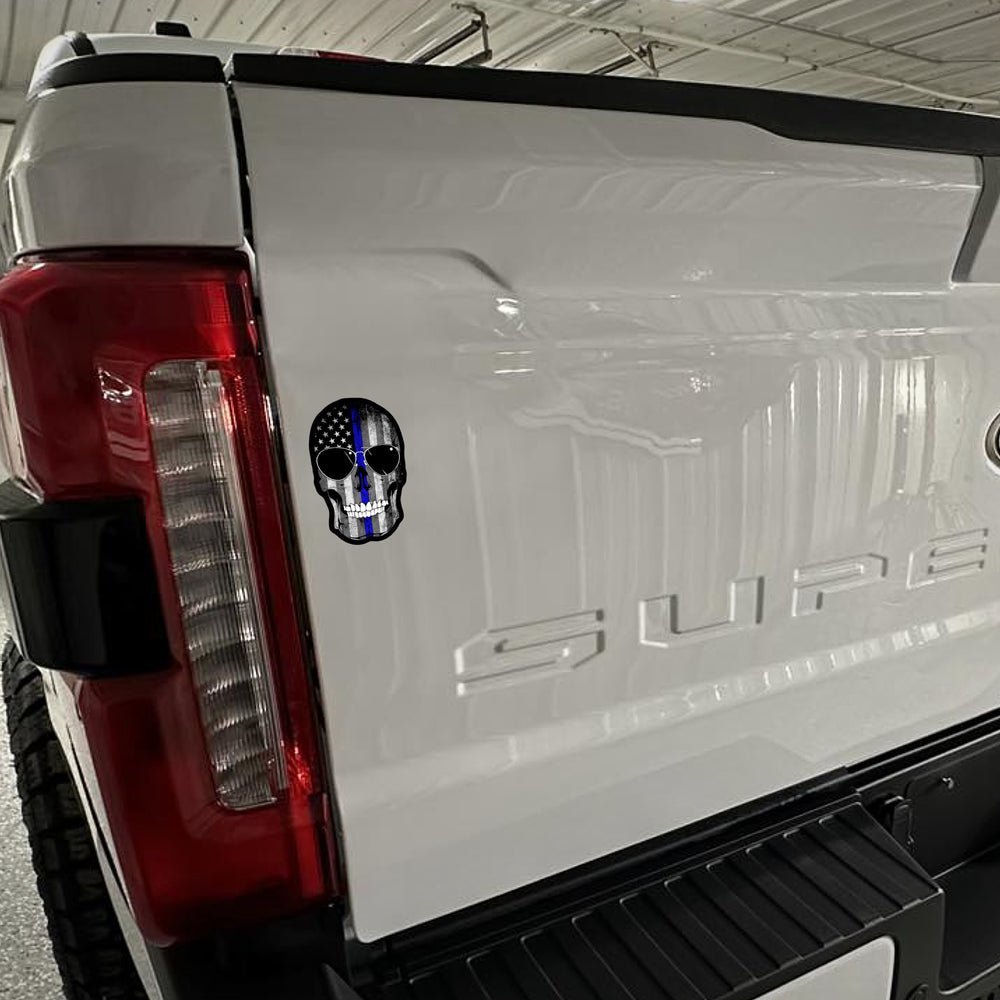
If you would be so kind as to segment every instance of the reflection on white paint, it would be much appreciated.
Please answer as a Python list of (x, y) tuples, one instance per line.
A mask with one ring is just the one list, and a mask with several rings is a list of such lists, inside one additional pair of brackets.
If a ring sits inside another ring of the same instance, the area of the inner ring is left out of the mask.
[(0, 163), (2, 163), (5, 155), (14, 126), (11, 124), (0, 122)]
[[(237, 86), (254, 190), (257, 256), (350, 876), (352, 915), (361, 940), (377, 938), (915, 739), (1000, 704), (998, 565), (906, 590), (906, 560), (919, 544), (996, 525), (1000, 488), (984, 457), (984, 429), (1000, 408), (1000, 292), (995, 285), (953, 289), (949, 276), (979, 189), (974, 158), (791, 141), (735, 122)], [(333, 544), (316, 507), (303, 434), (338, 384), (382, 402), (401, 421), (409, 469), (405, 523), (390, 541), (367, 552)], [(727, 620), (730, 581), (764, 578), (760, 624), (689, 645), (639, 643), (639, 601), (679, 594), (681, 628)], [(498, 632), (600, 610), (603, 639), (516, 653), (487, 643)], [(459, 689), (455, 652), (482, 635), (479, 668), (539, 667)], [(796, 568), (836, 566), (859, 552), (887, 560), (888, 576), (866, 562), (857, 588), (850, 570), (802, 579), (801, 615), (793, 615)]]
[[(602, 712), (540, 726), (535, 729), (466, 746), (453, 757), (443, 758), (439, 753), (379, 768), (376, 780), (352, 786), (349, 794), (354, 807), (391, 809), (397, 796), (436, 793), (447, 787), (474, 784), (517, 765), (540, 764), (557, 758), (577, 746), (608, 745), (695, 718), (734, 708), (857, 668), (866, 667), (903, 653), (976, 633), (989, 633), (1000, 627), (1000, 601), (989, 606), (941, 620), (922, 623), (882, 635), (868, 637), (839, 647), (818, 650), (792, 660), (742, 670), (659, 696), (638, 700)], [(663, 673), (670, 671), (670, 661), (664, 658)]]

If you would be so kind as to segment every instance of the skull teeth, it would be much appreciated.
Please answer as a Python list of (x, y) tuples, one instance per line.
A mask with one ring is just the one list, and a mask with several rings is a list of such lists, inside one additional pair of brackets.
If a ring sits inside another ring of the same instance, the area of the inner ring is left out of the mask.
[(347, 504), (345, 508), (347, 514), (360, 518), (367, 518), (375, 516), (385, 511), (388, 505), (388, 500), (384, 499), (380, 500), (374, 500), (364, 504)]

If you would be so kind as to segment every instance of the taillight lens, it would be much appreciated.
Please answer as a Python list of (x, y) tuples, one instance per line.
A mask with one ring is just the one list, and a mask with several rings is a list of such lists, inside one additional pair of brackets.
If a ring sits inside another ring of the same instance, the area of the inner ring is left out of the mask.
[(313, 712), (312, 687), (305, 667), (250, 299), (250, 282), (242, 257), (98, 260), (66, 257), (19, 266), (0, 282), (0, 320), (27, 474), (48, 500), (129, 494), (142, 499), (174, 666), (153, 674), (72, 682), (128, 897), (146, 939), (162, 944), (299, 910), (328, 897), (335, 889), (329, 846), (331, 838)]
[(221, 803), (236, 810), (272, 803), (287, 785), (281, 749), (272, 671), (264, 634), (261, 601), (251, 563), (248, 518), (243, 499), (237, 455), (233, 391), (221, 370), (203, 361), (171, 361), (153, 367), (145, 378), (145, 394), (164, 518), (187, 647), (217, 793)]
[(383, 60), (373, 57), (353, 53), (329, 50), (322, 50), (310, 48), (293, 46), (285, 46), (278, 49), (276, 55), (306, 56), (350, 62), (382, 62)]

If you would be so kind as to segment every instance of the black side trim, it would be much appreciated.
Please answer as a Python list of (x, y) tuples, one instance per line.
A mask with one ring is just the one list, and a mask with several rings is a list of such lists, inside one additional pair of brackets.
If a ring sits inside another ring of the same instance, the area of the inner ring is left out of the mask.
[(966, 235), (956, 261), (953, 273), (953, 280), (957, 282), (968, 282), (977, 256), (1000, 199), (1000, 158), (986, 157), (981, 161), (982, 185), (969, 225)]
[(96, 54), (96, 50), (89, 38), (85, 33), (78, 31), (66, 33), (64, 37), (76, 56), (91, 56)]
[(161, 605), (141, 501), (133, 497), (41, 503), (10, 479), (0, 485), (0, 556), (9, 586), (4, 597), (22, 654), (36, 665), (94, 677), (145, 672), (169, 666), (170, 658)]
[(231, 86), (227, 85), (227, 96), (230, 108), (239, 174), (240, 198), (244, 233), (248, 243), (251, 247), (255, 247), (253, 228), (249, 179), (249, 169), (241, 115), (237, 100)]
[(220, 61), (212, 56), (154, 53), (107, 53), (86, 58), (66, 60), (53, 66), (38, 77), (31, 90), (36, 93), (45, 90), (94, 83), (151, 81), (225, 83)]
[(735, 1000), (765, 993), (877, 938), (888, 935), (898, 941), (894, 997), (904, 997), (936, 980), (944, 907), (942, 891), (857, 801), (849, 801), (668, 873), (650, 873), (646, 881), (527, 926), (509, 927), (492, 940), (474, 942), (425, 964), (417, 957), (370, 994), (390, 1000), (523, 1000), (524, 996), (560, 1000), (652, 998), (676, 1000)]
[(793, 139), (930, 151), (986, 155), (1000, 155), (1000, 120), (982, 115), (897, 106), (761, 89), (558, 73), (467, 69), (452, 67), (345, 61), (298, 56), (236, 53), (229, 63), (230, 78), (237, 82), (339, 90), (364, 93), (642, 112), (656, 114), (742, 121)]

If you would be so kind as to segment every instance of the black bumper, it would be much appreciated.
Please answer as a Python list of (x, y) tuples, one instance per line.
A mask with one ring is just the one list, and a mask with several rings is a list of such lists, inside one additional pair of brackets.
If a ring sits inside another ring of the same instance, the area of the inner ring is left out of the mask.
[(815, 783), (751, 805), (520, 892), (390, 939), (378, 953), (362, 953), (359, 993), (382, 1000), (747, 1000), (763, 996), (881, 937), (891, 939), (895, 954), (890, 1000), (996, 1000), (1000, 995), (1000, 720), (999, 711)]
[(1000, 722), (1000, 711), (815, 783), (797, 788), (372, 945), (352, 941), (343, 913), (334, 908), (212, 941), (152, 952), (166, 1000), (564, 1000), (754, 1000), (882, 937), (893, 941), (894, 963), (890, 1000), (994, 1000), (1000, 993)]
[(739, 1000), (764, 994), (879, 937), (891, 937), (896, 943), (895, 997), (904, 998), (937, 980), (945, 901), (942, 891), (856, 799), (687, 866), (650, 872), (645, 877), (583, 901), (540, 925), (510, 928), (464, 953), (413, 966), (378, 992), (388, 1000), (595, 1000)]

